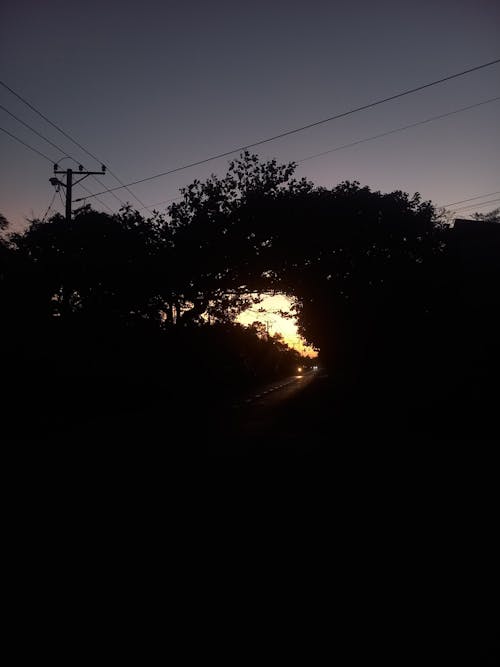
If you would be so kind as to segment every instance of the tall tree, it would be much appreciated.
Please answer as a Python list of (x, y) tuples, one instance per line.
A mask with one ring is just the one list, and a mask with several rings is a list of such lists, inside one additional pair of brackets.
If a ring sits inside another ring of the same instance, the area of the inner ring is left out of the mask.
[(273, 210), (273, 206), (282, 191), (310, 187), (303, 182), (292, 180), (295, 164), (280, 165), (274, 160), (261, 163), (256, 155), (245, 152), (238, 159), (230, 162), (227, 174), (222, 178), (213, 175), (203, 183), (197, 180), (182, 190), (183, 199), (169, 208), (172, 242), (170, 257), (175, 267), (177, 301), (175, 307), (178, 322), (194, 321), (209, 312), (214, 319), (233, 319), (249, 302), (249, 293), (272, 289), (272, 261), (267, 261), (273, 242), (273, 227), (269, 223)]

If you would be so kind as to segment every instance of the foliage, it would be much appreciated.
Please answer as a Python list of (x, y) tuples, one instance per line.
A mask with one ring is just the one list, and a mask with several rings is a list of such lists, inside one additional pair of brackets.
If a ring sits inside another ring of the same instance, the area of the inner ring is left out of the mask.
[(2, 231), (6, 230), (9, 225), (9, 223), (8, 221), (3, 214), (0, 213), (0, 231)]
[(282, 191), (297, 192), (310, 186), (292, 179), (294, 164), (278, 165), (275, 160), (260, 163), (257, 156), (244, 152), (239, 159), (230, 162), (226, 176), (222, 179), (214, 175), (203, 183), (197, 180), (182, 190), (183, 200), (170, 206), (169, 211), (172, 234), (172, 254), (175, 258), (176, 292), (179, 299), (177, 306), (181, 318), (184, 322), (199, 318), (211, 307), (211, 317), (227, 322), (227, 305), (231, 306), (231, 318), (248, 305), (249, 293), (272, 289), (272, 282), (266, 272), (269, 267), (263, 260), (272, 244), (268, 223), (275, 202)]
[(428, 272), (440, 251), (440, 243), (436, 233), (433, 208), (429, 202), (422, 202), (418, 193), (411, 197), (399, 191), (387, 194), (372, 191), (356, 182), (343, 182), (331, 190), (321, 188), (309, 193), (299, 201), (292, 197), (286, 201), (282, 216), (291, 232), (284, 230), (276, 244), (281, 255), (278, 272), (284, 289), (292, 290), (299, 300), (297, 312), (301, 333), (308, 341), (321, 349), (323, 359), (341, 358), (352, 365), (353, 355), (361, 362), (363, 352), (372, 336), (382, 327), (387, 331), (398, 321), (402, 323), (411, 310), (413, 317), (419, 317), (429, 305), (424, 294)]
[(488, 222), (496, 222), (496, 223), (500, 222), (500, 208), (498, 208), (486, 213), (479, 213), (477, 212), (473, 214), (473, 218), (477, 221)]
[(13, 240), (21, 256), (31, 260), (38, 282), (46, 286), (46, 296), (45, 307), (47, 314), (66, 317), (75, 316), (85, 319), (115, 320), (126, 319), (132, 320), (142, 317), (156, 317), (158, 313), (158, 296), (154, 272), (156, 267), (154, 259), (160, 241), (158, 220), (145, 220), (136, 212), (126, 209), (116, 216), (95, 212), (88, 206), (76, 210), (70, 226), (61, 215), (55, 215), (47, 222), (34, 220), (23, 234), (13, 236)]

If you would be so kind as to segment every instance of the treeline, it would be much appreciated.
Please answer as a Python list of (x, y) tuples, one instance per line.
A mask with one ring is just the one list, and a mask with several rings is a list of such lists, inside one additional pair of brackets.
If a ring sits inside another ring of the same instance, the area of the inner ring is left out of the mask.
[(294, 177), (295, 163), (282, 165), (245, 153), (230, 164), (226, 176), (194, 182), (181, 191), (180, 201), (171, 205), (166, 216), (156, 213), (147, 217), (127, 206), (114, 216), (96, 212), (88, 206), (76, 210), (69, 225), (59, 214), (46, 221), (32, 220), (24, 233), (7, 236), (0, 247), (3, 385), (11, 405), (34, 404), (40, 395), (47, 404), (47, 390), (66, 405), (75, 387), (84, 386), (86, 395), (100, 392), (133, 403), (164, 392), (202, 395), (208, 385), (229, 392), (254, 382), (286, 374), (296, 366), (299, 357), (276, 338), (270, 339), (234, 324), (237, 316), (251, 301), (250, 294), (278, 291), (295, 298), (299, 330), (307, 342), (320, 350), (320, 359), (345, 393), (377, 406), (386, 401), (399, 411), (406, 402), (424, 410), (441, 403), (466, 405), (488, 403), (497, 393), (499, 362), (500, 228), (495, 217), (451, 226), (443, 222), (431, 202), (403, 192), (381, 193), (347, 180), (330, 189)]

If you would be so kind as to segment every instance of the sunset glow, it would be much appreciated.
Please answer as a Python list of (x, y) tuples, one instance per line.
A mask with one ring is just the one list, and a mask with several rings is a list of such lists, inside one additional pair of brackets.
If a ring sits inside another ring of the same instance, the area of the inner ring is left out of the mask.
[(264, 297), (262, 302), (246, 310), (237, 318), (237, 322), (246, 325), (250, 325), (256, 321), (266, 325), (268, 332), (271, 336), (277, 333), (281, 334), (286, 344), (303, 355), (313, 358), (318, 355), (317, 351), (305, 343), (305, 341), (298, 335), (296, 322), (294, 317), (284, 317), (276, 311), (290, 312), (292, 303), (290, 298), (281, 294), (277, 294)]

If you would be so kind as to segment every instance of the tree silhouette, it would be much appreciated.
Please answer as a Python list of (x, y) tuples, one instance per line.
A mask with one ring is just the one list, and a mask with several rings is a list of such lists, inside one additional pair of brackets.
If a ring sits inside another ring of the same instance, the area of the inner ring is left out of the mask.
[(182, 190), (183, 200), (170, 206), (169, 211), (172, 234), (172, 257), (175, 264), (176, 284), (175, 288), (177, 320), (183, 322), (194, 321), (209, 312), (214, 319), (228, 319), (227, 314), (230, 308), (229, 319), (233, 319), (244, 308), (249, 305), (251, 293), (273, 289), (272, 274), (265, 272), (273, 266), (266, 258), (273, 243), (268, 224), (274, 202), (282, 191), (300, 187), (292, 178), (294, 164), (278, 165), (275, 160), (260, 163), (257, 156), (246, 152), (230, 163), (226, 176), (221, 179), (214, 175), (203, 183), (197, 180)]
[(456, 386), (461, 387), (463, 395), (468, 397), (469, 402), (476, 401), (487, 403), (498, 397), (497, 381), (500, 370), (500, 352), (498, 344), (500, 336), (500, 227), (493, 212), (472, 220), (456, 220), (454, 226), (443, 232), (446, 245), (447, 270), (451, 278), (453, 289), (448, 290), (453, 306), (450, 311), (448, 321), (452, 330), (447, 333), (454, 363), (448, 364), (454, 369), (453, 378)]
[(384, 342), (396, 345), (400, 337), (404, 338), (431, 305), (427, 288), (430, 271), (440, 250), (434, 211), (429, 202), (421, 202), (418, 193), (412, 197), (398, 191), (388, 194), (372, 191), (356, 182), (345, 182), (330, 190), (322, 188), (306, 194), (301, 205), (291, 196), (283, 216), (294, 232), (282, 237), (282, 274), (284, 286), (289, 289), (291, 285), (299, 301), (297, 313), (300, 333), (311, 343), (320, 348), (323, 360), (328, 363), (341, 362), (352, 369), (363, 364), (369, 347)]
[(500, 222), (500, 208), (498, 208), (486, 213), (479, 213), (477, 212), (473, 214), (473, 218), (477, 221), (490, 222), (496, 222), (496, 223)]
[[(156, 214), (146, 219), (129, 206), (112, 216), (85, 207), (76, 210), (70, 223), (57, 213), (47, 221), (32, 220), (27, 230), (0, 241), (0, 305), (5, 324), (1, 333), (3, 351), (10, 350), (7, 374), (14, 384), (21, 377), (52, 379), (59, 402), (63, 403), (60, 377), (73, 375), (71, 388), (85, 386), (80, 377), (114, 377), (112, 395), (143, 402), (160, 389), (170, 405), (193, 404), (188, 421), (196, 416), (196, 407), (211, 396), (209, 388), (216, 385), (222, 395), (252, 383), (295, 372), (301, 358), (278, 336), (269, 336), (262, 324), (247, 328), (234, 324), (239, 313), (260, 294), (281, 292), (293, 298), (299, 331), (307, 343), (320, 350), (321, 361), (344, 392), (363, 398), (362, 409), (384, 414), (387, 404), (398, 415), (412, 405), (414, 416), (426, 404), (448, 394), (450, 404), (468, 384), (478, 387), (477, 396), (494, 395), (493, 383), (499, 371), (500, 242), (496, 211), (450, 227), (442, 223), (431, 202), (400, 191), (382, 193), (348, 180), (331, 188), (317, 187), (305, 179), (294, 179), (295, 163), (280, 165), (274, 160), (263, 162), (246, 151), (230, 164), (226, 175), (192, 183), (181, 191), (182, 201), (171, 205), (166, 216)], [(108, 386), (91, 379), (89, 385)]]
[(155, 259), (158, 248), (158, 225), (155, 219), (146, 221), (136, 212), (126, 209), (116, 216), (112, 216), (94, 211), (87, 206), (77, 210), (70, 224), (60, 215), (56, 215), (47, 222), (33, 220), (25, 233), (13, 236), (18, 252), (30, 260), (37, 274), (38, 281), (46, 285), (47, 291), (45, 307), (48, 314), (65, 318), (76, 317), (89, 320), (132, 320), (144, 317), (156, 317), (158, 312), (157, 293), (152, 274), (156, 266)]
[(344, 182), (331, 189), (314, 187), (309, 181), (293, 179), (295, 163), (279, 166), (274, 161), (261, 164), (256, 156), (247, 152), (231, 164), (223, 180), (213, 176), (204, 183), (196, 181), (184, 190), (184, 201), (170, 207), (177, 276), (182, 276), (186, 288), (175, 291), (182, 296), (180, 320), (192, 320), (207, 312), (210, 302), (221, 305), (220, 316), (224, 309), (224, 297), (234, 296), (234, 314), (251, 292), (277, 290), (298, 298), (296, 310), (300, 332), (309, 343), (320, 349), (323, 361), (339, 370), (339, 364), (352, 373), (381, 357), (395, 369), (399, 355), (409, 358), (419, 335), (423, 336), (440, 304), (436, 280), (443, 243), (439, 219), (431, 203), (422, 201), (418, 192), (412, 196), (400, 191), (386, 194), (374, 192), (356, 182)]
[(2, 231), (6, 230), (9, 224), (8, 220), (6, 219), (4, 215), (0, 213), (0, 231)]

